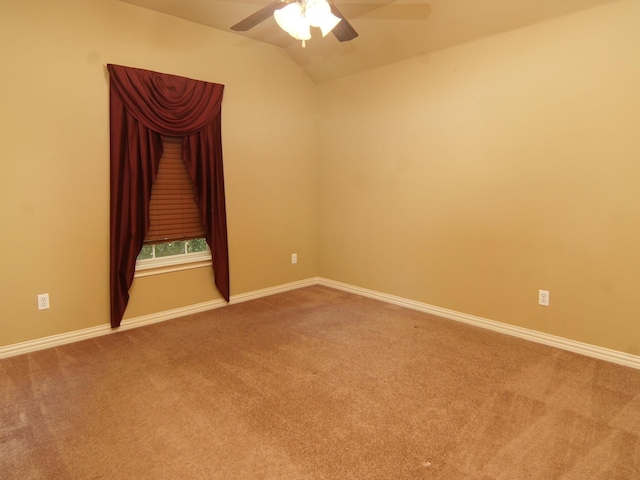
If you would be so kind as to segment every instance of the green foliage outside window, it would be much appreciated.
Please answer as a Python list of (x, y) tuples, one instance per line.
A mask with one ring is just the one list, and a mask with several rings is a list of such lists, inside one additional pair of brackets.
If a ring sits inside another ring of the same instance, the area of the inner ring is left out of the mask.
[(155, 258), (159, 258), (177, 255), (181, 255), (208, 251), (208, 246), (204, 238), (200, 238), (182, 241), (175, 241), (150, 245), (144, 245), (136, 260), (145, 260)]

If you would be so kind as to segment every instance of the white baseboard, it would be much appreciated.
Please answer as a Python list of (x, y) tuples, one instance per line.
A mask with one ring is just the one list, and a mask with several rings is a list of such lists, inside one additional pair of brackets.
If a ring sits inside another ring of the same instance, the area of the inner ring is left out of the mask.
[(317, 277), (313, 277), (307, 279), (289, 283), (245, 293), (231, 296), (231, 303), (239, 303), (288, 291), (305, 287), (316, 285), (320, 284), (320, 279)]
[[(314, 285), (321, 285), (390, 303), (509, 335), (614, 363), (640, 369), (640, 356), (633, 355), (571, 340), (459, 312), (335, 281), (318, 277), (307, 279), (231, 296), (230, 303), (234, 304)], [(183, 307), (124, 320), (119, 328), (113, 329), (108, 325), (103, 325), (6, 346), (0, 348), (0, 358), (10, 357), (131, 329), (225, 306), (226, 302), (222, 298)]]
[[(122, 320), (120, 327), (113, 329), (107, 324), (75, 331), (50, 336), (6, 346), (0, 348), (0, 359), (15, 356), (79, 341), (85, 340), (165, 321), (196, 313), (222, 307), (228, 305), (222, 298), (169, 310)], [(319, 284), (318, 277), (312, 278), (231, 296), (230, 300), (231, 304), (239, 303), (295, 289)]]
[(560, 337), (475, 316), (395, 296), (327, 279), (319, 278), (319, 284), (329, 287), (364, 296), (431, 314), (441, 317), (461, 322), (546, 345), (633, 368), (640, 369), (640, 356), (633, 355)]

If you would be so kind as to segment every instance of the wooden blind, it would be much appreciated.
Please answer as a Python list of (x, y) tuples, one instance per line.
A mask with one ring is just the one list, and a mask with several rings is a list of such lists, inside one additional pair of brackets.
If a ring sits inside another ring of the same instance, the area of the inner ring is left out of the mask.
[(196, 201), (193, 184), (182, 158), (182, 139), (178, 137), (163, 137), (163, 153), (160, 162), (157, 178), (152, 187), (150, 206), (150, 227), (144, 241), (145, 244), (159, 243), (205, 237), (205, 233)]

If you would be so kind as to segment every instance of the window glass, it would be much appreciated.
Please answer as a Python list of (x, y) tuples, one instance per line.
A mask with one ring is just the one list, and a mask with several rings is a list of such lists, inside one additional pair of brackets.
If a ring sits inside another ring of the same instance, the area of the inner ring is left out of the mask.
[(172, 242), (160, 243), (154, 245), (155, 249), (155, 257), (165, 257), (175, 255), (185, 254), (185, 241), (170, 241)]
[(138, 266), (144, 265), (146, 269), (150, 267), (157, 261), (162, 261), (162, 265), (166, 264), (165, 260), (171, 260), (180, 263), (195, 261), (201, 261), (204, 255), (211, 254), (205, 238), (194, 239), (181, 241), (174, 241), (145, 245), (143, 247), (137, 258)]
[(153, 246), (151, 245), (144, 245), (142, 249), (137, 258), (138, 260), (142, 260), (149, 259), (153, 258)]
[(187, 241), (187, 253), (192, 253), (208, 251), (209, 249), (208, 245), (205, 238), (200, 238)]

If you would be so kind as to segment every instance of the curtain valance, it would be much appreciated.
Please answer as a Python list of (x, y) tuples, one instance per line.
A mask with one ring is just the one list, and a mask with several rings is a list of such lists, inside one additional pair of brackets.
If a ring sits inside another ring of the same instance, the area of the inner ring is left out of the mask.
[(149, 129), (164, 135), (182, 136), (198, 132), (204, 128), (220, 113), (224, 86), (222, 85), (139, 69), (108, 64), (111, 80), (112, 90), (116, 92), (128, 113)]

